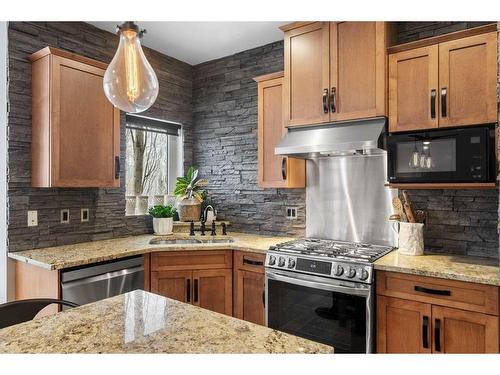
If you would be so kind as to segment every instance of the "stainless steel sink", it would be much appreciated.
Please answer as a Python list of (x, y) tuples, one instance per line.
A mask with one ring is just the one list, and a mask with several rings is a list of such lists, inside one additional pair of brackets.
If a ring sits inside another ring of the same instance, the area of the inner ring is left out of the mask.
[(203, 242), (197, 239), (153, 239), (148, 242), (152, 245), (165, 245), (186, 244), (199, 244)]
[(202, 239), (201, 242), (204, 243), (233, 243), (234, 241), (234, 239), (230, 238), (218, 238), (214, 239)]

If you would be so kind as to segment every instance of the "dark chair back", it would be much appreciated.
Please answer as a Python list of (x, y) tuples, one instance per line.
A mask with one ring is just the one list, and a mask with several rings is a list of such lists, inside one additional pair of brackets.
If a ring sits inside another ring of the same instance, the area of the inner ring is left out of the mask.
[(21, 300), (0, 304), (0, 328), (3, 328), (31, 320), (45, 307), (52, 304), (57, 304), (61, 306), (78, 307), (77, 304), (64, 300), (45, 298), (41, 298), (39, 299), (31, 299)]

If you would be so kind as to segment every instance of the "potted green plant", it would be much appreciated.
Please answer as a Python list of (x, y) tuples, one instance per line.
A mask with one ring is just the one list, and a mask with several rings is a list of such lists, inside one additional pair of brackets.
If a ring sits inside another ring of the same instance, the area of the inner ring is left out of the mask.
[(155, 205), (149, 209), (149, 213), (153, 218), (153, 227), (155, 235), (168, 235), (172, 234), (173, 230), (173, 218), (177, 210), (171, 205)]
[(198, 169), (190, 166), (185, 176), (177, 178), (174, 194), (179, 200), (178, 209), (179, 217), (180, 221), (199, 221), (201, 214), (201, 204), (203, 200), (203, 195), (202, 197), (203, 189), (201, 188), (208, 184), (208, 180), (204, 179), (198, 179)]

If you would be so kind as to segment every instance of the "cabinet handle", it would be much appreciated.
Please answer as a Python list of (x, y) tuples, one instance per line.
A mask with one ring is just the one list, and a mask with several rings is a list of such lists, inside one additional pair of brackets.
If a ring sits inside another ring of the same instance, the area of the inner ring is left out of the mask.
[(189, 304), (191, 301), (191, 280), (189, 279), (187, 279), (186, 284), (186, 300)]
[(198, 301), (198, 279), (194, 279), (194, 303), (197, 303)]
[(435, 119), (436, 117), (436, 90), (432, 88), (431, 93), (430, 107), (431, 115), (431, 119)]
[(115, 156), (115, 179), (119, 179), (120, 177), (120, 158), (119, 156)]
[(244, 264), (246, 264), (258, 266), (262, 266), (264, 263), (261, 261), (257, 261), (244, 258), (243, 261)]
[(441, 330), (441, 320), (439, 319), (435, 319), (434, 335), (435, 337), (435, 350), (436, 352), (440, 352), (441, 350), (441, 340), (440, 336)]
[(447, 115), (447, 88), (445, 87), (443, 88), (441, 88), (441, 117), (446, 117)]
[(428, 326), (429, 318), (428, 316), (424, 316), (423, 318), (422, 329), (422, 335), (423, 347), (426, 349), (430, 348), (429, 347), (428, 336)]
[(330, 102), (330, 109), (332, 113), (334, 113), (336, 112), (335, 101), (336, 91), (336, 87), (332, 87), (331, 89)]
[(323, 111), (325, 114), (328, 113), (328, 89), (324, 89), (322, 98), (323, 106)]
[(451, 296), (451, 291), (447, 290), (441, 290), (431, 289), (419, 286), (414, 286), (414, 290), (418, 292), (422, 292), (423, 293), (436, 295), (447, 296)]
[(285, 157), (283, 157), (282, 160), (281, 170), (282, 174), (282, 179), (285, 180), (287, 179), (287, 173), (286, 169), (287, 165), (287, 158)]
[(262, 299), (263, 305), (265, 308), (265, 290), (263, 290), (262, 295)]

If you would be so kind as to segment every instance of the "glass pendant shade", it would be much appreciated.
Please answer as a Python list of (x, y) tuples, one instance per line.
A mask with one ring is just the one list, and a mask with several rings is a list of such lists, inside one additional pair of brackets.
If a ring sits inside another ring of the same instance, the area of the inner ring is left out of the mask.
[(157, 76), (146, 58), (141, 47), (140, 38), (142, 34), (134, 23), (126, 22), (119, 29), (120, 40), (117, 52), (108, 67), (104, 76), (103, 85), (105, 94), (110, 102), (115, 106), (121, 110), (130, 113), (134, 113), (143, 112), (153, 105), (158, 95), (159, 87)]

